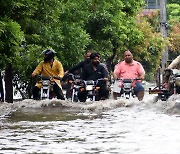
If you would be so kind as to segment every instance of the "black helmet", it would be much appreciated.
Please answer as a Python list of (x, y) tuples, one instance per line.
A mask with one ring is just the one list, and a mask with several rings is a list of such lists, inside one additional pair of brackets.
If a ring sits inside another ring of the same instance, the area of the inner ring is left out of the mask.
[(55, 57), (55, 53), (57, 53), (52, 49), (47, 49), (43, 51), (42, 54), (44, 54), (44, 61), (47, 62)]

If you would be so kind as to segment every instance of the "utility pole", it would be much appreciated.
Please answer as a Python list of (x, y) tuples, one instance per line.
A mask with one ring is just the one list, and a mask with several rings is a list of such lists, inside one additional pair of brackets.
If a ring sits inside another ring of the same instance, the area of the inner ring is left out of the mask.
[[(167, 38), (168, 33), (167, 32), (168, 26), (167, 21), (166, 6), (166, 0), (160, 0), (160, 30), (162, 34), (163, 37), (166, 38)], [(166, 67), (167, 67), (168, 55), (168, 46), (166, 45), (162, 54), (162, 60), (161, 64), (162, 66), (162, 70), (163, 72)]]

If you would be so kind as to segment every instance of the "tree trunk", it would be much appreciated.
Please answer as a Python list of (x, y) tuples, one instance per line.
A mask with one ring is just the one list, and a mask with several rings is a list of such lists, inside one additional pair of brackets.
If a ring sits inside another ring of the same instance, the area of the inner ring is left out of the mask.
[(106, 64), (109, 72), (113, 71), (115, 64), (113, 64), (113, 60), (117, 53), (118, 46), (116, 46), (113, 48), (113, 52), (112, 56), (108, 57), (106, 60)]
[(0, 101), (3, 102), (4, 102), (4, 89), (3, 91), (4, 87), (3, 89), (3, 84), (2, 80), (1, 71), (0, 72)]
[(12, 77), (13, 79), (12, 70), (12, 64), (8, 64), (5, 70), (5, 101), (9, 103), (13, 103), (13, 90)]

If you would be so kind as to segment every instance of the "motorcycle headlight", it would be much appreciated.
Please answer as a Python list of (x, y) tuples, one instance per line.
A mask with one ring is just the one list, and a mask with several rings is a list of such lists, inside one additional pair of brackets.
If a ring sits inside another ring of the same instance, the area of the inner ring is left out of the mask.
[(86, 88), (87, 92), (89, 90), (93, 90), (93, 86), (91, 85), (87, 85)]
[(50, 81), (48, 80), (43, 80), (42, 83), (44, 86), (48, 86)]
[(179, 86), (180, 86), (180, 77), (177, 77), (175, 81), (176, 85)]
[(133, 84), (129, 83), (124, 83), (123, 86), (124, 84), (124, 88), (131, 88), (131, 85)]

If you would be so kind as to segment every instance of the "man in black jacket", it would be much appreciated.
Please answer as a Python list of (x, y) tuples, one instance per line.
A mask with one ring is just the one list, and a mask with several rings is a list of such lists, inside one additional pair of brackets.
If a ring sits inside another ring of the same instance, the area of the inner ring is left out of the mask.
[(90, 62), (90, 56), (92, 52), (93, 51), (88, 50), (87, 49), (85, 53), (85, 57), (84, 61), (82, 61), (76, 65), (65, 72), (65, 74), (69, 73), (73, 73), (77, 70), (82, 69), (80, 70), (82, 73), (83, 68), (84, 70), (85, 65), (89, 64)]
[[(89, 64), (90, 62), (90, 56), (92, 52), (91, 50), (86, 50), (84, 57), (84, 60), (79, 63), (68, 70), (64, 73), (63, 81), (65, 82), (63, 85), (63, 88), (66, 89), (66, 98), (70, 98), (72, 97), (71, 94), (71, 84), (73, 83), (67, 82), (64, 81), (67, 81), (72, 79), (72, 77), (71, 75), (73, 74), (76, 75), (81, 76), (82, 70), (84, 69), (85, 65)], [(78, 73), (76, 72), (77, 70), (78, 72)]]
[[(109, 75), (107, 70), (106, 70), (102, 64), (100, 64), (100, 55), (97, 53), (92, 53), (90, 56), (90, 58), (91, 62), (89, 64), (85, 65), (85, 66), (82, 73), (82, 79), (85, 80), (92, 80), (97, 81), (99, 79), (103, 79), (103, 82), (99, 82), (98, 86), (100, 87), (99, 92), (99, 97), (96, 98), (96, 100), (105, 99), (109, 97), (109, 91), (107, 87), (106, 83), (108, 80)], [(79, 92), (79, 99), (82, 100), (86, 97), (85, 93), (83, 92)]]

